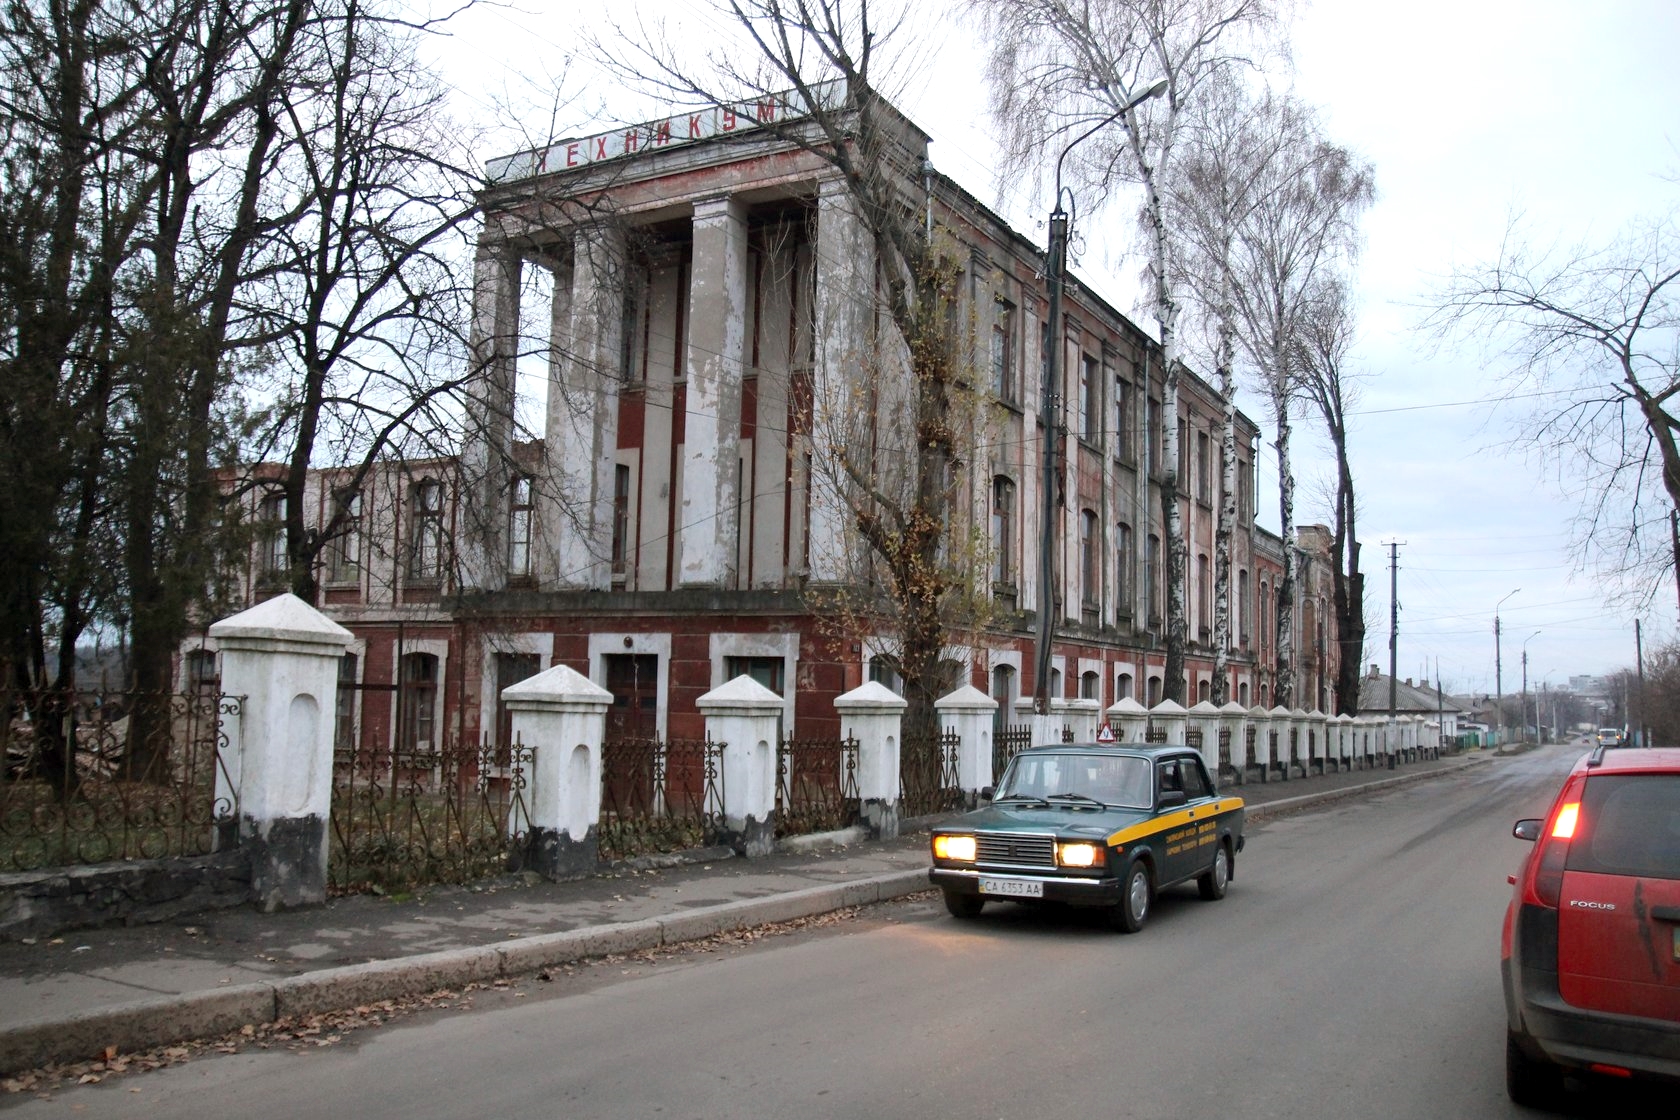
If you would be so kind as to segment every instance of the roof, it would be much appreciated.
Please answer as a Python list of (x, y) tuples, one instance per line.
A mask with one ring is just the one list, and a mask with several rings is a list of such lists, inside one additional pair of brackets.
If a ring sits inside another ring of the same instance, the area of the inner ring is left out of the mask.
[[(1680, 748), (1667, 747), (1649, 748), (1633, 748), (1624, 747), (1602, 750), (1601, 763), (1590, 768), (1594, 774), (1648, 772), (1680, 773)], [(1577, 763), (1576, 770), (1584, 768), (1590, 753)]]
[[(1438, 712), (1461, 713), (1466, 710), (1450, 696), (1444, 696), (1426, 685), (1420, 686), (1398, 681), (1395, 686), (1395, 708), (1396, 712), (1434, 714)], [(1371, 714), (1386, 712), (1389, 706), (1389, 676), (1381, 674), (1364, 676), (1361, 680), (1358, 705), (1360, 713)]]
[(1153, 758), (1162, 757), (1170, 754), (1197, 753), (1196, 748), (1183, 744), (1118, 743), (1085, 743), (1045, 744), (1025, 749), (1017, 754), (1038, 753), (1086, 753), (1096, 755), (1111, 756), (1117, 754)]

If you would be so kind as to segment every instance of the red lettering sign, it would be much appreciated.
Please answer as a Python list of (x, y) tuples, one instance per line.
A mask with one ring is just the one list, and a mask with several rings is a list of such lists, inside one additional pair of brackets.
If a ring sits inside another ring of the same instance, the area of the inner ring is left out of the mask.
[(688, 117), (688, 134), (689, 138), (697, 138), (701, 137), (700, 117), (697, 113)]
[(607, 159), (607, 136), (603, 135), (596, 138), (596, 150), (594, 159)]
[(671, 123), (668, 119), (660, 122), (656, 127), (654, 138), (655, 145), (663, 145), (669, 142), (671, 138)]
[(757, 119), (759, 123), (769, 123), (774, 122), (776, 115), (776, 102), (773, 98), (757, 102)]
[(578, 144), (574, 142), (568, 144), (566, 148), (566, 161), (565, 166), (569, 168), (577, 166), (578, 148)]
[(633, 128), (626, 131), (624, 135), (623, 150), (625, 154), (634, 154), (638, 149), (639, 131)]
[(737, 118), (735, 112), (731, 109), (726, 108), (722, 110), (723, 120), (722, 131), (732, 131), (736, 128)]

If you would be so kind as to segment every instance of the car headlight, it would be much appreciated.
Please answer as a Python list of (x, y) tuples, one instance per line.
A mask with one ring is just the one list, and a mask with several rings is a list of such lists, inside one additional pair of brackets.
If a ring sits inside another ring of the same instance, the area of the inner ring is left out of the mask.
[(974, 862), (977, 856), (977, 839), (971, 835), (941, 835), (933, 836), (932, 846), (935, 858), (964, 862)]
[(1105, 863), (1106, 849), (1102, 846), (1088, 842), (1057, 843), (1058, 862), (1061, 866), (1087, 868), (1101, 866)]

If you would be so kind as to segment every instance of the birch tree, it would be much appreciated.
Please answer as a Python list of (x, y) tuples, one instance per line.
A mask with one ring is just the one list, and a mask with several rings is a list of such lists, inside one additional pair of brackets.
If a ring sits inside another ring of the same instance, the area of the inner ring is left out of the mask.
[[(1163, 379), (1162, 517), (1167, 548), (1165, 697), (1181, 702), (1186, 699), (1185, 656), (1188, 632), (1186, 605), (1187, 544), (1179, 500), (1178, 401), (1180, 374), (1178, 327), (1182, 304), (1178, 289), (1180, 237), (1170, 224), (1166, 198), (1188, 111), (1218, 76), (1251, 63), (1259, 43), (1277, 21), (1271, 0), (969, 0), (981, 17), (988, 42), (991, 109), (1012, 168), (1036, 165), (1091, 128), (1100, 129), (1072, 163), (1076, 177), (1104, 194), (1127, 183), (1142, 190), (1141, 220), (1148, 249), (1149, 302), (1160, 338)], [(1164, 96), (1126, 109), (1136, 96), (1160, 80), (1168, 83)]]

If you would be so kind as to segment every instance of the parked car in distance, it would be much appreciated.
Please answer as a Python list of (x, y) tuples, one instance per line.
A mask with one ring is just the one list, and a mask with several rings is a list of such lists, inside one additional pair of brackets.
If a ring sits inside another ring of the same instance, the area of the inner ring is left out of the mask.
[(1555, 1102), (1566, 1074), (1666, 1081), (1680, 1087), (1680, 749), (1616, 750), (1600, 745), (1575, 765), (1544, 819), (1518, 820), (1512, 834), (1534, 843), (1516, 876), (1502, 934), (1502, 970), (1508, 1020), (1506, 1066), (1508, 1095), (1519, 1104), (1542, 1107)]
[(1183, 746), (1092, 744), (1033, 747), (1014, 756), (994, 792), (981, 792), (991, 803), (933, 831), (930, 881), (942, 890), (947, 910), (957, 918), (975, 918), (990, 901), (1055, 902), (1106, 909), (1115, 928), (1134, 933), (1145, 925), (1159, 890), (1194, 879), (1204, 900), (1224, 897), (1243, 838), (1243, 799), (1219, 795), (1196, 749)]
[(1620, 728), (1606, 727), (1597, 729), (1596, 741), (1599, 745), (1607, 747), (1619, 747), (1624, 745), (1625, 738)]

